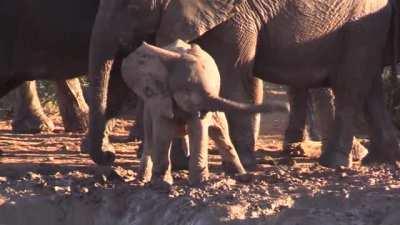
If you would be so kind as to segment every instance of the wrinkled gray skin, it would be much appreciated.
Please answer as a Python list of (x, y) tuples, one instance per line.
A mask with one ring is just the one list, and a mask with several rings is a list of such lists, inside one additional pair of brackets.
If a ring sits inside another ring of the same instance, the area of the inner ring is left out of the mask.
[[(122, 0), (109, 1), (103, 0), (100, 5), (92, 35), (89, 59), (90, 91), (92, 95), (88, 138), (85, 146), (90, 152), (92, 159), (99, 164), (111, 164), (116, 155), (108, 147), (104, 132), (108, 120), (113, 117), (121, 104), (127, 88), (123, 83), (120, 73), (121, 61), (128, 52), (138, 47), (143, 40), (162, 46), (178, 38), (197, 43), (213, 56), (219, 67), (222, 81), (221, 96), (243, 102), (257, 102), (261, 87), (252, 77), (256, 75), (263, 80), (291, 86), (296, 98), (303, 99), (308, 88), (331, 86), (335, 95), (336, 113), (320, 161), (322, 165), (332, 167), (352, 165), (349, 155), (353, 138), (353, 119), (361, 110), (365, 111), (371, 125), (371, 158), (379, 161), (392, 162), (400, 158), (400, 153), (393, 126), (384, 107), (380, 73), (384, 64), (384, 56), (390, 35), (391, 17), (393, 8), (388, 0), (362, 1), (338, 0), (251, 0), (245, 1), (167, 0), (144, 1)], [(244, 165), (254, 163), (253, 151), (258, 121), (255, 117), (233, 113), (227, 113), (232, 139)]]
[(197, 184), (202, 183), (208, 179), (208, 136), (210, 135), (219, 148), (225, 162), (234, 166), (236, 173), (245, 174), (246, 172), (230, 139), (226, 119), (224, 113), (215, 111), (235, 111), (243, 113), (252, 113), (271, 110), (264, 105), (250, 105), (235, 102), (219, 97), (220, 87), (220, 77), (217, 66), (212, 58), (197, 45), (191, 45), (178, 41), (163, 48), (159, 48), (148, 44), (144, 44), (126, 58), (122, 65), (122, 76), (128, 87), (144, 100), (144, 128), (145, 132), (144, 145), (144, 153), (142, 157), (141, 168), (143, 179), (147, 181), (151, 177), (152, 185), (161, 186), (172, 184), (170, 154), (171, 143), (173, 138), (188, 135), (190, 158), (189, 169), (191, 184)]
[[(2, 0), (0, 4), (0, 26), (2, 30), (0, 38), (0, 97), (4, 95), (24, 82), (30, 80), (46, 79), (55, 80), (63, 80), (87, 74), (89, 40), (99, 1), (95, 0), (82, 1), (78, 0), (59, 1), (47, 0), (41, 0), (39, 5), (30, 1), (18, 0)], [(71, 86), (75, 86), (76, 81), (58, 81), (59, 93), (61, 104), (69, 108), (60, 109), (65, 119), (71, 114), (79, 114), (81, 123), (86, 123), (87, 119), (80, 116), (87, 113), (87, 108), (81, 100), (81, 92)], [(34, 113), (38, 118), (41, 110), (37, 103), (37, 97), (32, 88), (32, 84), (27, 83), (19, 92), (18, 98), (24, 100), (18, 102), (19, 113), (16, 117), (16, 126), (19, 122), (21, 130), (29, 130), (25, 123), (25, 118), (30, 118)], [(76, 126), (71, 122), (71, 126), (67, 126), (67, 130)], [(72, 108), (75, 112), (69, 112)]]
[[(306, 107), (306, 118), (293, 118), (291, 122), (295, 119), (295, 121), (301, 121), (294, 124), (300, 127), (296, 132), (299, 134), (293, 133), (289, 133), (290, 129), (287, 129), (283, 147), (285, 153), (292, 157), (302, 156), (306, 155), (306, 150), (301, 148), (302, 145), (300, 143), (304, 141), (308, 138), (314, 141), (326, 141), (328, 137), (330, 127), (325, 125), (332, 123), (334, 119), (335, 108), (334, 103), (334, 97), (331, 89), (327, 88), (319, 88), (310, 90), (309, 89), (306, 106), (302, 106), (293, 102), (294, 107)], [(350, 157), (355, 161), (360, 161), (368, 154), (368, 150), (361, 144), (357, 138), (354, 138)], [(289, 90), (289, 98), (292, 103), (295, 96)], [(296, 112), (295, 108), (291, 109)]]
[[(46, 116), (41, 105), (37, 91), (36, 82), (34, 81), (26, 81), (17, 88), (14, 109), (14, 115), (11, 123), (13, 132), (20, 133), (35, 133), (45, 131), (53, 131), (55, 127), (51, 119)], [(64, 126), (64, 130), (68, 132), (82, 132), (86, 130), (87, 126), (87, 121), (88, 107), (84, 98), (80, 83), (78, 79), (74, 78), (75, 79), (63, 80), (59, 80), (56, 82), (57, 90), (57, 99)]]

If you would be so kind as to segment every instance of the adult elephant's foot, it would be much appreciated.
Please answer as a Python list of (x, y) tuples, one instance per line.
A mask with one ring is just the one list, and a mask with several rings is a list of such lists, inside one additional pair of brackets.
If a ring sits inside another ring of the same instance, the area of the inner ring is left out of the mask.
[(248, 150), (249, 151), (242, 152), (238, 152), (239, 157), (242, 164), (245, 169), (249, 171), (253, 171), (257, 168), (256, 167), (257, 164), (255, 155), (252, 151)]
[(13, 120), (11, 124), (12, 128), (12, 131), (16, 133), (32, 133), (49, 132), (53, 131), (55, 127), (53, 121), (47, 117), (47, 116), (43, 114), (44, 115), (29, 115), (22, 118), (18, 118)]
[(331, 168), (346, 167), (351, 167), (352, 165), (352, 154), (347, 154), (340, 152), (327, 151), (323, 151), (319, 160), (320, 165)]
[(235, 174), (239, 172), (234, 164), (231, 162), (222, 161), (222, 166), (221, 164), (223, 171), (227, 174)]
[(100, 149), (93, 147), (93, 146), (87, 138), (86, 138), (82, 140), (81, 147), (81, 152), (89, 154), (91, 158), (96, 164), (104, 166), (108, 166), (112, 164), (115, 160), (116, 156), (115, 151), (112, 145), (105, 141), (103, 141), (103, 145), (100, 151), (95, 151), (95, 149)]
[(177, 170), (185, 170), (189, 169), (189, 148), (188, 144), (185, 140), (184, 138), (175, 138), (172, 143), (171, 152), (171, 159), (172, 169), (176, 171)]
[(306, 151), (303, 147), (302, 142), (296, 142), (294, 143), (285, 143), (283, 146), (283, 152), (286, 156), (291, 157), (301, 157), (306, 156)]
[(76, 116), (75, 119), (67, 121), (63, 119), (64, 128), (65, 132), (84, 132), (87, 130), (88, 120), (87, 114), (83, 114), (85, 115)]
[(132, 141), (141, 141), (145, 138), (144, 137), (143, 131), (136, 126), (134, 126), (130, 129), (129, 134), (129, 140)]
[(362, 160), (362, 164), (364, 165), (368, 165), (376, 163), (390, 163), (394, 164), (399, 165), (400, 161), (400, 150), (397, 142), (396, 140), (391, 143), (387, 145), (383, 145), (382, 147), (375, 147), (371, 146), (370, 150), (367, 156)]
[(208, 168), (203, 169), (205, 170), (199, 171), (195, 171), (191, 170), (189, 173), (189, 182), (191, 186), (193, 186), (197, 187), (202, 185), (206, 183), (209, 179), (209, 173)]
[(254, 140), (253, 137), (251, 137), (247, 139), (238, 140), (240, 141), (235, 143), (235, 141), (233, 138), (234, 143), (234, 147), (235, 146), (241, 163), (245, 169), (245, 170), (250, 171), (254, 171), (256, 168), (257, 163), (255, 153), (255, 141), (251, 141)]

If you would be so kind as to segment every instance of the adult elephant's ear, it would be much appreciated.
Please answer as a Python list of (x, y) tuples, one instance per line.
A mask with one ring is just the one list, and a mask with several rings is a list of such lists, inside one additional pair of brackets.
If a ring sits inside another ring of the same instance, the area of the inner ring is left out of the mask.
[(157, 35), (156, 43), (160, 46), (164, 46), (174, 41), (179, 38), (187, 42), (194, 40), (208, 31), (232, 17), (237, 11), (237, 7), (246, 0), (171, 0), (163, 13), (161, 23)]

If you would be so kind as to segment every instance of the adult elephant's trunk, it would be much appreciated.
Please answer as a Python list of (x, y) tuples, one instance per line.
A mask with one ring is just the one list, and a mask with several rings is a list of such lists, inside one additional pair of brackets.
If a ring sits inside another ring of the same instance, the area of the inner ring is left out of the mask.
[(89, 153), (91, 157), (97, 164), (104, 165), (111, 164), (116, 157), (112, 149), (104, 150), (102, 148), (104, 144), (108, 144), (108, 137), (104, 135), (107, 121), (106, 115), (107, 96), (111, 69), (112, 69), (118, 45), (117, 40), (114, 35), (109, 35), (113, 28), (106, 26), (110, 23), (110, 19), (106, 13), (99, 11), (96, 20), (92, 33), (89, 54), (89, 80), (90, 84), (89, 89), (89, 104), (90, 108), (89, 113), (89, 129), (85, 143), (83, 144), (84, 150)]
[(204, 108), (211, 111), (237, 112), (246, 113), (272, 112), (273, 111), (288, 111), (288, 106), (285, 104), (274, 103), (266, 104), (257, 104), (259, 105), (242, 103), (219, 97), (209, 97), (205, 102)]

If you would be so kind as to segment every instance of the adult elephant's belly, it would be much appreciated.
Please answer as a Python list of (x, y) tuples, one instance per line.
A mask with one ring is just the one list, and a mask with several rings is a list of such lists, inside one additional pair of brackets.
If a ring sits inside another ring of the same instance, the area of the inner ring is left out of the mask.
[[(304, 87), (315, 87), (326, 86), (330, 77), (338, 72), (338, 67), (343, 51), (346, 50), (339, 32), (335, 32), (330, 35), (320, 39), (316, 39), (312, 41), (297, 43), (293, 38), (289, 41), (278, 41), (279, 37), (274, 37), (275, 41), (267, 34), (262, 34), (262, 38), (263, 42), (258, 46), (256, 57), (254, 71), (256, 76), (266, 81), (293, 86)], [(293, 44), (287, 44), (291, 42)]]
[(274, 83), (287, 85), (295, 87), (304, 87), (308, 88), (319, 87), (324, 87), (329, 86), (329, 78), (333, 71), (330, 66), (322, 66), (315, 65), (311, 66), (266, 66), (261, 73), (256, 70), (256, 76), (262, 79), (262, 80)]
[[(390, 15), (387, 0), (365, 1), (317, 0), (309, 1), (289, 1), (285, 9), (268, 20), (262, 30), (256, 57), (255, 74), (264, 80), (288, 85), (306, 87), (316, 87), (326, 85), (332, 77), (341, 72), (340, 67), (343, 63), (343, 57), (355, 48), (362, 46), (349, 46), (347, 40), (352, 39), (364, 40), (361, 34), (368, 34), (361, 31), (372, 29), (378, 30), (375, 25), (382, 21), (382, 15)], [(360, 35), (359, 39), (354, 35)]]
[(56, 52), (46, 49), (33, 51), (32, 50), (20, 51), (14, 57), (14, 67), (12, 71), (14, 74), (15, 78), (23, 80), (52, 79), (66, 79), (78, 76), (85, 75), (87, 72), (87, 65), (88, 61), (84, 53), (78, 54), (72, 51), (62, 51)]

